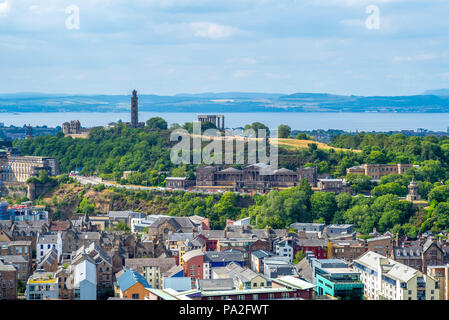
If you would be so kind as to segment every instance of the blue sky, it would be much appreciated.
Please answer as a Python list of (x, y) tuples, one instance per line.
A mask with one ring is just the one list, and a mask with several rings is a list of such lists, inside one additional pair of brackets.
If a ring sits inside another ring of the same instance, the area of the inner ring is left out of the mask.
[[(24, 92), (128, 94), (134, 87), (141, 93), (167, 95), (186, 93), (240, 91), (285, 93), (304, 92), (326, 92), (338, 94), (373, 95), (400, 95), (419, 94), (425, 90), (449, 87), (449, 1), (444, 0), (70, 0), (0, 0), (0, 93)], [(76, 5), (80, 11), (80, 28), (69, 30), (66, 26), (66, 7)], [(378, 6), (380, 15), (380, 29), (366, 28), (366, 19), (371, 15), (365, 11), (369, 5)]]

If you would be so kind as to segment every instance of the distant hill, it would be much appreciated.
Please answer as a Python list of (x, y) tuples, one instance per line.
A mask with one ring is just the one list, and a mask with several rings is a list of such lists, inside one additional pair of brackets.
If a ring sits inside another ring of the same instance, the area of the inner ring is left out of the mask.
[[(427, 94), (408, 96), (349, 96), (324, 93), (296, 93), (292, 94), (228, 92), (220, 93), (179, 94), (172, 96), (162, 96), (147, 94), (139, 95), (140, 111), (163, 112), (224, 113), (229, 112), (449, 112), (449, 89), (432, 90)], [(130, 95), (78, 95), (34, 93), (19, 93), (15, 94), (0, 94), (0, 112), (128, 112), (130, 108)]]
[(449, 96), (449, 89), (438, 89), (434, 90), (428, 90), (423, 93), (424, 95), (428, 95), (445, 96)]

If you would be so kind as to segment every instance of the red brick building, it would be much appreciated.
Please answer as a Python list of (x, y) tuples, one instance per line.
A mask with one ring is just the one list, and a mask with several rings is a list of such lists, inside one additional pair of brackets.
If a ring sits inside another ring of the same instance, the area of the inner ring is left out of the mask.
[(184, 277), (191, 277), (192, 281), (192, 285), (195, 287), (196, 279), (204, 279), (204, 257), (203, 252), (199, 249), (193, 250), (186, 253), (182, 257), (184, 262), (183, 266), (184, 270)]
[(17, 270), (11, 265), (5, 264), (0, 261), (0, 300), (17, 300)]
[(317, 259), (327, 259), (327, 241), (323, 239), (298, 239), (296, 242), (294, 249), (294, 256), (295, 258), (297, 251), (301, 251), (305, 253), (308, 251), (312, 252)]

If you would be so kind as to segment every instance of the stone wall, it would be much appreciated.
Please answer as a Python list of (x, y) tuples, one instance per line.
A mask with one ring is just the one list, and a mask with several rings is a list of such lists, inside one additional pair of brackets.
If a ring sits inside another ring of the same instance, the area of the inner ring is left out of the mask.
[(41, 195), (44, 194), (54, 186), (54, 183), (50, 182), (44, 184), (28, 183), (27, 186), (27, 195), (28, 199), (32, 201), (34, 200)]

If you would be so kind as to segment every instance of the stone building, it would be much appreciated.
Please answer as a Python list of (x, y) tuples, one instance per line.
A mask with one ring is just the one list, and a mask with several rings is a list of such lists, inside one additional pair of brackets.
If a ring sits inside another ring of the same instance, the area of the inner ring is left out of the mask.
[(364, 165), (351, 167), (347, 169), (347, 174), (351, 173), (356, 174), (364, 174), (371, 177), (371, 179), (378, 180), (383, 176), (391, 174), (404, 174), (407, 170), (412, 168), (414, 166), (411, 164), (362, 164)]
[(13, 265), (5, 264), (0, 259), (0, 300), (13, 300), (17, 299), (17, 271)]
[(427, 273), (427, 266), (433, 266), (442, 265), (446, 262), (445, 259), (445, 254), (441, 246), (436, 241), (432, 239), (428, 239), (423, 245), (398, 247), (397, 246), (393, 247), (390, 258), (403, 264), (413, 268), (421, 270), (423, 273)]
[(55, 276), (58, 280), (59, 299), (70, 300), (72, 300), (74, 296), (73, 287), (73, 283), (74, 281), (73, 276), (72, 269), (70, 265), (67, 265), (63, 266), (59, 266), (56, 272), (55, 271)]
[(434, 278), (438, 283), (440, 300), (449, 300), (449, 266), (447, 263), (446, 265), (434, 266), (428, 266), (427, 269), (427, 275), (428, 275)]
[(234, 168), (221, 169), (215, 166), (198, 167), (196, 173), (196, 185), (200, 187), (211, 186), (229, 186), (238, 190), (244, 188), (262, 190), (280, 187), (291, 187), (298, 186), (302, 179), (307, 179), (312, 186), (315, 186), (317, 181), (317, 171), (315, 167), (305, 167), (299, 168), (295, 171), (283, 168), (274, 170), (268, 165), (261, 163), (248, 165), (241, 170)]
[(39, 176), (39, 172), (42, 170), (46, 170), (50, 176), (55, 176), (59, 174), (59, 165), (56, 158), (48, 157), (26, 156), (18, 156), (8, 153), (6, 162), (3, 154), (0, 158), (0, 173), (2, 173), (3, 180), (5, 184), (16, 184), (25, 183), (30, 178)]
[(72, 255), (72, 265), (74, 266), (79, 263), (80, 263), (89, 257), (93, 260), (96, 266), (97, 274), (97, 291), (100, 296), (104, 295), (105, 291), (113, 288), (113, 268), (111, 257), (101, 248), (94, 242), (87, 247), (83, 246), (76, 251)]
[(219, 130), (224, 130), (224, 116), (222, 115), (198, 115), (198, 120), (201, 124), (206, 122), (210, 122), (214, 124)]
[(130, 126), (133, 128), (143, 128), (145, 125), (145, 123), (141, 122), (138, 121), (138, 102), (137, 91), (135, 90), (133, 90), (131, 100), (131, 119)]
[(359, 240), (333, 240), (328, 242), (328, 253), (327, 255), (328, 259), (341, 259), (350, 262), (357, 258), (367, 251), (366, 247), (364, 242)]
[(344, 192), (352, 193), (352, 189), (346, 183), (343, 179), (318, 179), (318, 181), (317, 185), (320, 191), (323, 192), (333, 192), (337, 194)]
[(63, 123), (62, 126), (62, 130), (63, 134), (80, 134), (81, 132), (81, 126), (79, 120), (71, 120), (73, 121)]
[(186, 188), (195, 184), (195, 181), (191, 180), (187, 180), (189, 179), (186, 177), (166, 177), (165, 182), (166, 180), (166, 187), (169, 188), (173, 188), (182, 189)]
[(394, 238), (392, 236), (384, 235), (386, 236), (382, 236), (369, 239), (366, 240), (367, 246), (367, 250), (375, 252), (384, 256), (390, 256), (391, 252), (393, 249), (394, 242)]
[(419, 192), (418, 185), (414, 179), (410, 182), (410, 183), (408, 187), (408, 193), (406, 197), (406, 200), (409, 201), (419, 201), (421, 198), (419, 194)]

